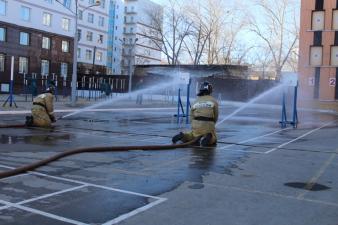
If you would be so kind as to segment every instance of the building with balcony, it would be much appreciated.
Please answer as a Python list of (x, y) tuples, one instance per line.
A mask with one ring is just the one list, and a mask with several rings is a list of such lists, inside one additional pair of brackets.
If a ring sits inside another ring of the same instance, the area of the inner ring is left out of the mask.
[(301, 3), (300, 38), (299, 67), (301, 97), (305, 99), (316, 99), (324, 101), (332, 101), (338, 99), (338, 90), (336, 87), (336, 82), (338, 78), (338, 0), (302, 0)]

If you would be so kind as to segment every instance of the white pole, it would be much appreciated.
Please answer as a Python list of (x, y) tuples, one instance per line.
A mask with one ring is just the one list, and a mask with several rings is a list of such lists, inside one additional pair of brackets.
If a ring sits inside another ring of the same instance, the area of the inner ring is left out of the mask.
[(11, 59), (11, 81), (13, 81), (14, 77), (14, 56), (12, 56)]

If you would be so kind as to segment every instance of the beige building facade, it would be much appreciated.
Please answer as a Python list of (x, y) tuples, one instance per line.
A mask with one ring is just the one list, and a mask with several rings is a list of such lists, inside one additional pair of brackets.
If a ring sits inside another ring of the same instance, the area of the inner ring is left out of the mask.
[(338, 99), (338, 90), (336, 86), (336, 82), (338, 78), (338, 0), (301, 0), (300, 40), (299, 60), (300, 90), (301, 98), (306, 99), (317, 99), (321, 101), (334, 101)]

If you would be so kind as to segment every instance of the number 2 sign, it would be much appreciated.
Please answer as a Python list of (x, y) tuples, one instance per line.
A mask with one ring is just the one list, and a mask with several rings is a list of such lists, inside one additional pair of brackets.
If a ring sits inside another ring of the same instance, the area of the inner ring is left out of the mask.
[(336, 78), (330, 78), (329, 81), (329, 85), (334, 87), (335, 85), (336, 87)]

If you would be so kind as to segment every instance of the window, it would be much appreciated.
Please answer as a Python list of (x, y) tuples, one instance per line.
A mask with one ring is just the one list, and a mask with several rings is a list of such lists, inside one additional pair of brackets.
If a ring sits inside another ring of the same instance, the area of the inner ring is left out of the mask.
[(87, 31), (87, 38), (86, 36), (87, 41), (92, 41), (93, 39), (93, 32)]
[(69, 31), (70, 25), (70, 19), (66, 18), (62, 18), (62, 29), (66, 31)]
[(101, 62), (102, 62), (102, 56), (103, 56), (102, 52), (97, 51), (96, 54), (95, 59), (96, 57), (96, 61)]
[(48, 37), (43, 37), (42, 40), (42, 48), (45, 49), (50, 49), (50, 38)]
[(0, 26), (0, 41), (6, 41), (6, 29), (5, 28), (1, 28)]
[(69, 52), (69, 42), (67, 41), (62, 41), (62, 52)]
[(30, 8), (23, 6), (21, 6), (21, 15), (20, 13), (21, 20), (26, 21), (30, 21)]
[(334, 30), (338, 30), (338, 11), (336, 8), (334, 11), (333, 9), (333, 14), (332, 25), (332, 29)]
[(61, 63), (61, 66), (60, 73), (62, 77), (66, 78), (68, 73), (68, 64), (66, 63)]
[(77, 57), (80, 58), (81, 58), (81, 48), (78, 48), (77, 51)]
[(101, 27), (105, 26), (104, 25), (104, 17), (99, 16), (99, 20), (98, 25)]
[(325, 12), (323, 11), (313, 11), (312, 14), (312, 30), (324, 30), (324, 22)]
[(5, 68), (5, 55), (4, 54), (0, 54), (0, 72), (4, 72)]
[(19, 57), (19, 73), (28, 73), (28, 58), (26, 57)]
[(95, 4), (94, 3), (94, 0), (90, 0), (87, 2), (91, 5)]
[(338, 46), (331, 46), (331, 66), (338, 66)]
[(103, 42), (103, 35), (99, 34), (98, 37), (98, 43), (102, 44)]
[(92, 23), (94, 23), (94, 14), (90, 13), (88, 13), (88, 15), (87, 22)]
[(4, 0), (0, 0), (0, 15), (6, 15), (7, 6), (7, 2)]
[(43, 15), (43, 25), (47, 26), (51, 26), (51, 21), (52, 15), (49, 13), (44, 12)]
[(81, 20), (83, 19), (83, 12), (84, 11), (80, 10), (78, 12), (78, 19)]
[(63, 4), (66, 8), (70, 8), (71, 6), (71, 0), (63, 0)]
[(78, 29), (77, 32), (78, 37), (78, 41), (80, 41), (82, 36), (82, 30), (80, 29)]
[(25, 32), (20, 32), (20, 45), (29, 45), (29, 40), (30, 42), (29, 38), (29, 34)]
[(133, 27), (130, 28), (130, 33), (133, 33)]
[(321, 66), (322, 64), (322, 47), (316, 46), (311, 46), (310, 49), (310, 65), (313, 66)]
[(87, 49), (86, 52), (86, 60), (91, 60), (92, 58), (92, 51)]
[(41, 75), (48, 75), (49, 73), (49, 60), (41, 60)]
[(105, 0), (101, 0), (100, 7), (104, 9), (105, 7)]

